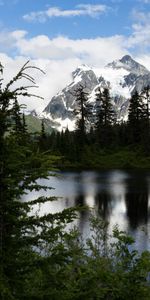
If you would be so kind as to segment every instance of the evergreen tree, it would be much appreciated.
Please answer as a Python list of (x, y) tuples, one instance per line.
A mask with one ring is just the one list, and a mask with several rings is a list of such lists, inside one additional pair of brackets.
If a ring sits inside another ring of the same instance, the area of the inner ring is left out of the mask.
[(47, 136), (45, 132), (45, 128), (44, 121), (42, 118), (41, 126), (41, 130), (39, 138), (39, 146), (41, 151), (45, 151), (48, 150), (47, 147)]
[(141, 135), (142, 144), (144, 147), (145, 152), (149, 155), (150, 147), (150, 86), (146, 86), (142, 91), (140, 95), (140, 97), (142, 101), (144, 109), (143, 108), (144, 112), (142, 118), (141, 131), (142, 129), (142, 137)]
[[(54, 156), (50, 157), (39, 154), (32, 138), (27, 142), (24, 138), (24, 143), (20, 143), (18, 136), (22, 135), (21, 117), (17, 97), (22, 96), (30, 97), (31, 95), (28, 91), (29, 86), (23, 86), (13, 90), (13, 84), (24, 77), (33, 83), (33, 78), (27, 74), (28, 69), (33, 69), (28, 63), (23, 66), (19, 72), (4, 88), (0, 88), (0, 185), (0, 259), (1, 263), (0, 274), (0, 294), (2, 300), (44, 299), (44, 289), (40, 291), (39, 296), (37, 291), (40, 287), (40, 274), (44, 269), (50, 260), (54, 263), (60, 259), (58, 254), (59, 250), (55, 250), (60, 242), (67, 233), (62, 233), (66, 223), (71, 221), (74, 214), (74, 210), (67, 210), (61, 213), (55, 214), (48, 213), (46, 216), (39, 216), (30, 214), (34, 205), (41, 205), (47, 201), (56, 200), (55, 197), (40, 197), (37, 199), (32, 199), (28, 202), (23, 202), (21, 199), (26, 190), (30, 191), (42, 189), (42, 187), (36, 183), (39, 177), (44, 178), (48, 176), (50, 168), (55, 160)], [(14, 126), (12, 122), (13, 118), (15, 121), (15, 135), (14, 132)], [(33, 279), (30, 285), (30, 278)], [(63, 250), (61, 254), (63, 260)], [(55, 278), (56, 273), (52, 275)], [(47, 189), (44, 185), (43, 189)]]
[(139, 123), (143, 115), (143, 105), (141, 101), (141, 99), (137, 91), (132, 95), (132, 96), (130, 100), (129, 108), (128, 113), (129, 111), (128, 116), (129, 123), (131, 126), (135, 126), (138, 122)]
[(148, 86), (144, 88), (141, 92), (140, 96), (144, 101), (142, 102), (145, 102), (145, 117), (147, 120), (149, 124), (150, 118), (150, 86)]
[(141, 141), (142, 136), (143, 132), (143, 126), (145, 122), (146, 119), (147, 121), (147, 108), (144, 103), (143, 104), (142, 97), (138, 94), (137, 90), (132, 96), (130, 100), (129, 108), (128, 113), (128, 117), (129, 133), (129, 138), (131, 143), (140, 143)]
[(80, 138), (80, 141), (84, 141), (85, 139), (87, 122), (88, 122), (91, 112), (91, 107), (88, 103), (88, 94), (89, 93), (85, 92), (85, 89), (81, 84), (75, 92), (76, 100), (76, 102), (74, 112), (77, 118), (76, 127), (76, 131), (77, 131)]
[(13, 110), (12, 114), (14, 121), (13, 119), (14, 123), (14, 130), (16, 134), (20, 132), (21, 133), (23, 129), (22, 119), (21, 118), (22, 116), (20, 111), (20, 107), (18, 103), (17, 99), (14, 99)]
[(44, 137), (46, 136), (45, 131), (44, 119), (43, 121), (42, 119), (41, 128), (41, 136)]
[(116, 119), (116, 115), (111, 102), (111, 99), (109, 91), (107, 88), (103, 88), (105, 89), (102, 92), (100, 89), (97, 91), (96, 98), (97, 103), (96, 114), (96, 129), (97, 135), (101, 144), (102, 145), (106, 146), (111, 144), (113, 138), (112, 133), (113, 133), (112, 129), (112, 125), (115, 123)]
[(114, 124), (116, 120), (116, 115), (111, 102), (111, 98), (110, 96), (109, 89), (107, 88), (105, 88), (102, 93), (100, 89), (99, 89), (96, 95), (96, 101), (98, 102), (97, 115), (97, 122), (96, 126), (99, 130), (101, 127), (102, 126), (109, 126)]
[(22, 119), (22, 131), (24, 135), (28, 134), (27, 126), (25, 118), (25, 114), (23, 112)]

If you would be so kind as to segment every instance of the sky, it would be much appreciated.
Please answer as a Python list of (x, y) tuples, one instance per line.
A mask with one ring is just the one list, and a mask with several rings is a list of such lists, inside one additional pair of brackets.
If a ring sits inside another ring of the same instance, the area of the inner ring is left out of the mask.
[(67, 84), (71, 82), (71, 72), (75, 70), (79, 65), (84, 64), (94, 67), (102, 67), (116, 59), (120, 59), (124, 55), (128, 54), (145, 66), (150, 70), (150, 0), (79, 0), (0, 0), (0, 60), (4, 68), (4, 83), (8, 81), (20, 68), (26, 61), (30, 60), (30, 64), (42, 68), (46, 75), (34, 70), (33, 74), (39, 87), (37, 93), (45, 99), (43, 100), (31, 99), (27, 101), (28, 109), (35, 109), (40, 112), (48, 103), (53, 95), (60, 91)]

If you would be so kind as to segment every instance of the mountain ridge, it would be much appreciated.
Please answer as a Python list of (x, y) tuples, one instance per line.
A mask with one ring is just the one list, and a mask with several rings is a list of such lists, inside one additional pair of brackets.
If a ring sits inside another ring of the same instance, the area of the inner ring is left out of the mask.
[(85, 89), (88, 94), (88, 100), (94, 104), (96, 97), (96, 92), (98, 88), (102, 89), (106, 87), (110, 89), (110, 94), (112, 98), (112, 103), (116, 112), (118, 121), (123, 121), (127, 120), (128, 116), (128, 110), (129, 100), (131, 96), (136, 91), (140, 92), (144, 87), (150, 85), (150, 71), (145, 67), (137, 62), (129, 55), (125, 55), (120, 59), (108, 64), (103, 68), (92, 68), (87, 65), (82, 65), (72, 72), (72, 82), (70, 83), (55, 96), (53, 97), (40, 115), (40, 118), (44, 118), (53, 121), (55, 129), (61, 130), (67, 128), (70, 130), (74, 130), (75, 126), (75, 117), (73, 113), (74, 108), (76, 104), (75, 97), (75, 92), (81, 84)]

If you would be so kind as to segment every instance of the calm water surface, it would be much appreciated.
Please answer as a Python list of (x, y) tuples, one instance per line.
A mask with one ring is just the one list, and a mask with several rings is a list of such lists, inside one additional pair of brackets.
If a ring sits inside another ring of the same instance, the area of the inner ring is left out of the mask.
[[(118, 224), (120, 229), (128, 232), (136, 239), (136, 246), (139, 250), (150, 249), (150, 172), (128, 172), (117, 170), (109, 171), (95, 172), (91, 171), (73, 172), (64, 172), (58, 173), (58, 177), (50, 177), (49, 180), (40, 180), (39, 183), (53, 187), (55, 189), (48, 192), (41, 191), (33, 193), (24, 197), (25, 199), (29, 200), (44, 194), (62, 197), (57, 201), (53, 201), (42, 206), (40, 213), (47, 213), (49, 212), (54, 213), (60, 211), (65, 208), (76, 205), (86, 205), (93, 209), (94, 213), (101, 216), (105, 220), (109, 222), (109, 229), (111, 230), (115, 224)], [(85, 238), (89, 236), (89, 218), (90, 212), (88, 211), (81, 212), (77, 221), (76, 222)]]

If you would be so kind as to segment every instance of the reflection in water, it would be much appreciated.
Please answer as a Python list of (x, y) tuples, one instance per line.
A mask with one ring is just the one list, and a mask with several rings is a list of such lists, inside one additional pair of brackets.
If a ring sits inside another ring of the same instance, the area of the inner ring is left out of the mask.
[(109, 219), (109, 217), (111, 213), (111, 199), (110, 194), (106, 192), (104, 192), (97, 194), (95, 197), (95, 206), (97, 209), (100, 216), (101, 217), (105, 220), (108, 221)]
[[(80, 229), (80, 232), (83, 234), (85, 234), (85, 227), (87, 227), (86, 225), (88, 222), (89, 217), (89, 213), (88, 209), (84, 208), (80, 210), (79, 215), (79, 220), (78, 225)], [(75, 200), (75, 205), (80, 207), (84, 207), (85, 205), (85, 199), (84, 195), (80, 195), (76, 197)]]
[(142, 225), (147, 224), (148, 220), (148, 199), (149, 195), (148, 186), (148, 182), (144, 176), (139, 176), (135, 179), (134, 177), (127, 180), (127, 188), (126, 192), (125, 199), (127, 210), (127, 216), (129, 220), (130, 226), (131, 228), (136, 229), (139, 225), (144, 224)]
[(85, 205), (85, 198), (83, 194), (80, 195), (75, 198), (75, 204), (76, 206), (80, 206), (81, 207)]
[[(48, 180), (40, 180), (39, 183), (56, 188), (50, 192), (47, 192), (46, 195), (52, 194), (50, 195), (62, 197), (60, 200), (45, 204), (41, 209), (41, 213), (45, 213), (49, 212), (54, 213), (70, 206), (87, 206), (93, 210), (96, 214), (101, 216), (105, 220), (109, 222), (109, 229), (112, 229), (115, 224), (118, 224), (120, 229), (128, 231), (136, 238), (138, 248), (141, 248), (141, 243), (143, 248), (150, 248), (150, 220), (149, 216), (150, 204), (150, 176), (147, 172), (136, 173), (132, 173), (114, 170), (116, 171), (90, 172), (62, 172), (59, 177), (52, 177)], [(84, 210), (79, 212), (79, 218), (76, 223), (77, 223), (82, 233), (87, 236), (89, 235), (89, 222), (88, 222), (90, 213), (89, 210)], [(32, 193), (24, 196), (24, 200), (34, 199), (34, 198), (44, 194), (45, 192), (41, 190), (40, 192)], [(144, 232), (140, 230), (144, 228)]]

